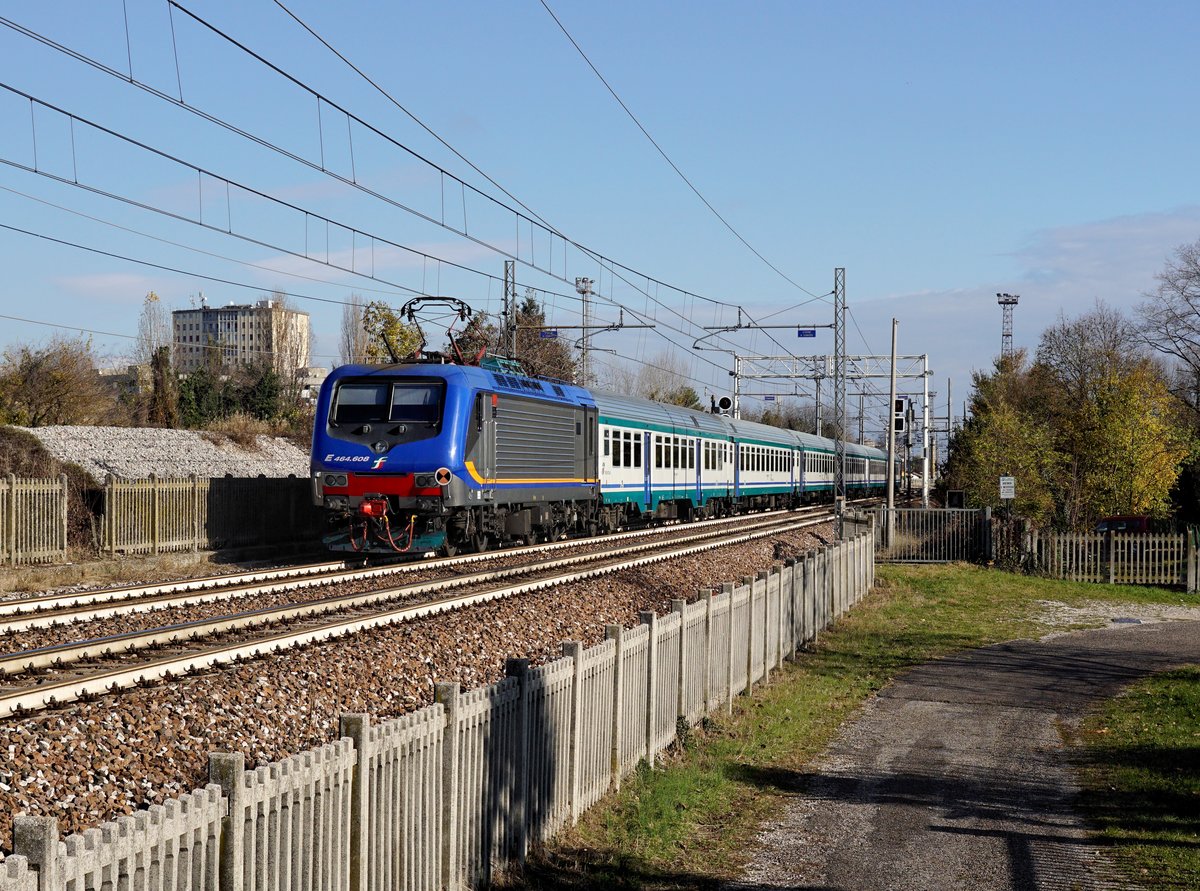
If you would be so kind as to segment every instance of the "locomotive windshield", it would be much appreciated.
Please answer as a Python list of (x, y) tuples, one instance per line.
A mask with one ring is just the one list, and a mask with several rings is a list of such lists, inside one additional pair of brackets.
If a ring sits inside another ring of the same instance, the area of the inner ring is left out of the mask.
[(332, 420), (334, 424), (394, 423), (435, 425), (440, 420), (444, 386), (441, 381), (392, 381), (343, 383), (337, 390)]

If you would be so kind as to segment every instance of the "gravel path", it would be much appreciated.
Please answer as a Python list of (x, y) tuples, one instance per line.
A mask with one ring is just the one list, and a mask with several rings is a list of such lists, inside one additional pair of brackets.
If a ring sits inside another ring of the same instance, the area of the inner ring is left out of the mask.
[[(1147, 624), (1133, 621), (1143, 607), (1127, 606), (1107, 627), (974, 650), (922, 666), (903, 676), (868, 704), (864, 714), (844, 731), (809, 774), (793, 776), (788, 786), (798, 795), (779, 820), (765, 829), (739, 888), (918, 889), (1102, 889), (1126, 887), (1087, 838), (1086, 827), (1072, 805), (1077, 788), (1060, 729), (1074, 725), (1089, 707), (1146, 674), (1200, 659), (1200, 621), (1160, 621), (1161, 611), (1146, 607)], [(1200, 609), (1190, 609), (1186, 617), (1200, 620)]]

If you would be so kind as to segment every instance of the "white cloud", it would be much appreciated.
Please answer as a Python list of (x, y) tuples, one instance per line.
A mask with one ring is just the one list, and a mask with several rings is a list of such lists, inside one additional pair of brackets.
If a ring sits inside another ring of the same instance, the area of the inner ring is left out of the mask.
[(75, 276), (57, 277), (51, 280), (65, 291), (79, 294), (86, 297), (103, 299), (112, 302), (140, 305), (147, 292), (161, 287), (161, 280), (145, 276), (125, 273), (99, 273)]

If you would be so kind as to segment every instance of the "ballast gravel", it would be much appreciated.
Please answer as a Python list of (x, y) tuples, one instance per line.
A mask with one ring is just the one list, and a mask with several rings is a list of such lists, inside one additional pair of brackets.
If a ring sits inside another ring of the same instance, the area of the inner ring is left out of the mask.
[(307, 476), (309, 471), (309, 455), (287, 439), (257, 435), (254, 447), (246, 448), (221, 435), (189, 430), (88, 426), (49, 426), (21, 429), (38, 439), (54, 458), (79, 465), (100, 485), (109, 472), (118, 478), (145, 479), (153, 472), (162, 477), (186, 477), (192, 474), (202, 477), (255, 477), (260, 475), (268, 477)]
[(201, 787), (206, 781), (209, 752), (243, 752), (248, 768), (266, 764), (335, 739), (340, 714), (369, 712), (376, 721), (392, 718), (430, 704), (436, 682), (457, 681), (467, 690), (500, 680), (507, 657), (527, 657), (537, 664), (559, 657), (561, 641), (600, 642), (605, 624), (635, 625), (640, 611), (668, 612), (672, 598), (694, 599), (700, 589), (735, 580), (820, 546), (830, 534), (817, 526), (624, 572), (416, 620), (198, 675), (0, 723), (0, 856), (11, 851), (13, 815), (24, 813), (56, 817), (65, 835)]

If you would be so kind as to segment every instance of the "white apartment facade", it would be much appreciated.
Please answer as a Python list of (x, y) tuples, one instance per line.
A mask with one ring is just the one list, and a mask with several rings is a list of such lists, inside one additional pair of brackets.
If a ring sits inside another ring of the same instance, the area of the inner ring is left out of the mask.
[(177, 372), (188, 374), (205, 366), (207, 349), (216, 352), (221, 370), (229, 371), (244, 365), (269, 361), (280, 374), (290, 377), (310, 363), (310, 319), (307, 313), (286, 308), (268, 298), (253, 304), (231, 304), (220, 307), (208, 307), (202, 300), (199, 308), (177, 310), (172, 313), (173, 333), (173, 351)]

